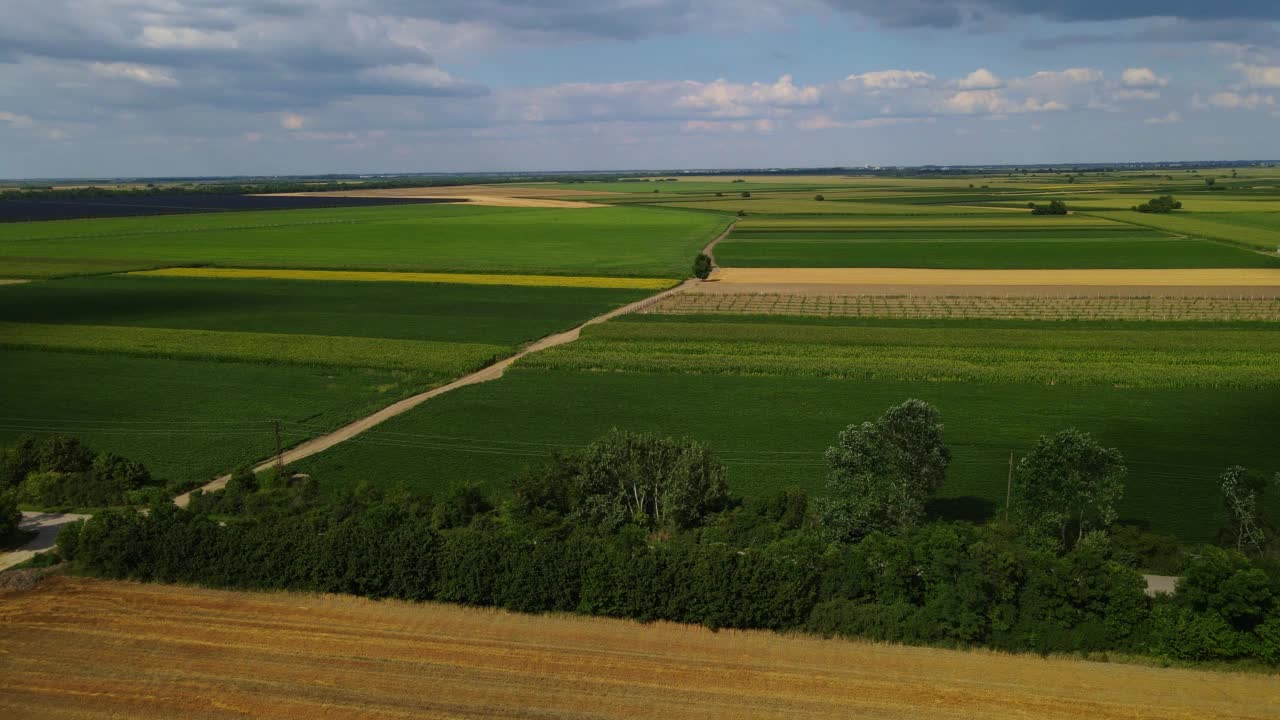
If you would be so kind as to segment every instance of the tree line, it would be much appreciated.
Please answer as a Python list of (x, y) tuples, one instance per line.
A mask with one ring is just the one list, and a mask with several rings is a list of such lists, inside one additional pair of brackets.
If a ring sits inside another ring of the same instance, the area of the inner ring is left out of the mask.
[[(944, 485), (951, 456), (938, 411), (914, 399), (888, 410), (881, 418), (846, 428), (826, 455), (830, 470), (827, 492), (814, 500), (798, 489), (744, 499), (729, 493), (725, 469), (710, 449), (692, 440), (614, 431), (584, 449), (554, 453), (540, 466), (521, 473), (499, 497), (467, 484), (436, 496), (364, 486), (324, 493), (314, 478), (236, 473), (223, 491), (195, 495), (187, 510), (158, 502), (146, 513), (110, 510), (65, 530), (58, 548), (78, 572), (113, 578), (194, 583), (216, 587), (353, 593), (370, 597), (444, 601), (530, 612), (564, 612), (702, 624), (714, 628), (759, 628), (959, 647), (982, 646), (1016, 651), (1138, 654), (1180, 660), (1242, 660), (1280, 664), (1280, 574), (1266, 554), (1260, 517), (1233, 547), (1199, 547), (1183, 555), (1180, 581), (1174, 594), (1148, 597), (1133, 555), (1154, 541), (1112, 530), (1124, 479), (1124, 457), (1074, 429), (1041, 438), (1017, 467), (1018, 501), (1008, 520), (979, 525), (933, 519), (929, 502)], [(1257, 504), (1257, 489), (1246, 473), (1229, 471), (1236, 504)]]

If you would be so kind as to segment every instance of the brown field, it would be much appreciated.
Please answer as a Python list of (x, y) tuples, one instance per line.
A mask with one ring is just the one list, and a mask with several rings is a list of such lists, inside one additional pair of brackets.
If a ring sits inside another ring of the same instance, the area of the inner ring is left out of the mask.
[(516, 615), (497, 611), (295, 594), (252, 594), (54, 577), (33, 589), (0, 594), (0, 717), (31, 718), (607, 718), (1029, 718), (1106, 720), (1114, 718), (1274, 718), (1280, 715), (1280, 684), (1274, 676), (1198, 671), (880, 645), (748, 632), (719, 632), (683, 626), (568, 617)]
[(1244, 269), (1085, 269), (1038, 270), (963, 270), (907, 268), (719, 268), (712, 277), (721, 284), (845, 285), (962, 286), (1108, 286), (1188, 287), (1203, 286), (1226, 287), (1265, 287), (1280, 295), (1280, 268)]
[(296, 195), (342, 197), (423, 198), (463, 198), (470, 204), (510, 207), (589, 208), (602, 206), (596, 203), (554, 199), (573, 196), (593, 196), (610, 195), (614, 193), (500, 185), (469, 185), (461, 186), (329, 191), (302, 193), (277, 193), (268, 195), (292, 196)]
[(1161, 297), (1157, 296), (1051, 296), (900, 294), (820, 294), (775, 292), (729, 293), (679, 292), (643, 312), (670, 314), (770, 314), (919, 319), (970, 319), (1198, 321), (1225, 321), (1280, 322), (1280, 298)]

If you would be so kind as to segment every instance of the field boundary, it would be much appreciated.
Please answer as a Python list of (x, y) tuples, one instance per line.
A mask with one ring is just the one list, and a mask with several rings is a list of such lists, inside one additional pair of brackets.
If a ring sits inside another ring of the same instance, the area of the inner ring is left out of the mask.
[(388, 282), (510, 286), (658, 290), (674, 286), (679, 281), (669, 278), (517, 274), (390, 271), (198, 267), (174, 267), (149, 270), (130, 271), (126, 274), (135, 276), (225, 279), (256, 279), (355, 282)]
[[(696, 279), (687, 279), (676, 286), (594, 317), (569, 330), (544, 337), (526, 346), (511, 356), (443, 385), (404, 399), (324, 435), (313, 438), (262, 462), (252, 468), (255, 473), (267, 471), (279, 464), (286, 465), (322, 452), (358, 435), (429, 400), (467, 386), (487, 382), (501, 378), (512, 364), (526, 356), (553, 347), (576, 341), (585, 327), (607, 321), (618, 316), (643, 310), (675, 294), (704, 282)], [(224, 488), (232, 474), (227, 473), (198, 488), (206, 493)], [(731, 223), (705, 246), (701, 252), (709, 255), (716, 244), (728, 237), (737, 221)], [(194, 490), (175, 497), (173, 502), (180, 507), (187, 507)]]

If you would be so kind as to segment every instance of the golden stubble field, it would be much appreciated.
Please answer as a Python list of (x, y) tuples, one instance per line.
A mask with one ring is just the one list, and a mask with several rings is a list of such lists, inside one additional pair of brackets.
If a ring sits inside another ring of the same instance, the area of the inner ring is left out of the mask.
[(296, 594), (252, 594), (54, 577), (34, 589), (0, 595), (0, 717), (13, 718), (477, 718), (1081, 718), (1274, 718), (1280, 715), (1280, 681), (1274, 676), (1220, 673), (889, 646), (745, 632), (719, 632), (667, 624), (643, 625), (615, 620), (516, 615), (498, 611)]

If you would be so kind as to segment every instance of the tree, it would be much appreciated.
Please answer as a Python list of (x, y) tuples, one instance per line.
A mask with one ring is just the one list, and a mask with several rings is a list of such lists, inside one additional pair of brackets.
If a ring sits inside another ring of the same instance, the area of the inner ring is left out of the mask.
[(824, 201), (825, 199), (824, 195), (820, 194), (816, 194), (813, 199), (816, 201)]
[(752, 194), (748, 191), (742, 191), (739, 195), (743, 198), (750, 198)]
[(917, 525), (924, 517), (926, 503), (943, 484), (951, 453), (943, 441), (943, 425), (938, 411), (925, 401), (911, 399), (888, 410), (876, 421), (849, 426), (839, 434), (836, 445), (827, 450), (826, 457), (830, 470), (827, 482), (827, 497), (821, 500), (820, 513), (824, 527), (837, 541), (850, 542), (875, 531), (903, 532)]
[(1037, 205), (1033, 203), (1029, 203), (1030, 208), (1033, 215), (1067, 215), (1068, 211), (1067, 206), (1061, 200), (1052, 200), (1045, 206)]
[(706, 447), (690, 439), (677, 440), (649, 434), (615, 430), (582, 450), (562, 458), (551, 471), (561, 476), (569, 488), (571, 512), (589, 521), (609, 526), (618, 526), (628, 522), (649, 526), (689, 527), (698, 523), (709, 513), (720, 508), (728, 498), (725, 469)]
[(1163, 214), (1182, 209), (1182, 204), (1169, 195), (1159, 197), (1137, 206), (1133, 206), (1133, 210), (1143, 213), (1150, 213)]
[(1021, 526), (1034, 536), (1053, 541), (1063, 547), (1068, 544), (1070, 528), (1076, 529), (1075, 544), (1091, 530), (1108, 528), (1117, 518), (1116, 504), (1123, 495), (1123, 482), (1127, 472), (1122, 455), (1118, 450), (1101, 447), (1088, 433), (1068, 428), (1052, 436), (1041, 436), (1036, 446), (1018, 463), (1014, 483), (1014, 504)]
[(693, 266), (693, 274), (698, 278), (704, 280), (710, 275), (713, 265), (711, 258), (706, 253), (700, 253), (695, 259)]
[(1228, 512), (1227, 537), (1239, 551), (1251, 550), (1261, 553), (1266, 535), (1262, 528), (1259, 513), (1265, 488), (1262, 478), (1249, 472), (1241, 466), (1233, 466), (1225, 471), (1220, 477), (1220, 486)]
[(15, 534), (21, 521), (22, 515), (18, 505), (16, 492), (11, 490), (0, 490), (0, 544), (4, 543)]
[(1205, 186), (1212, 190), (1216, 184), (1216, 178), (1204, 178)]

